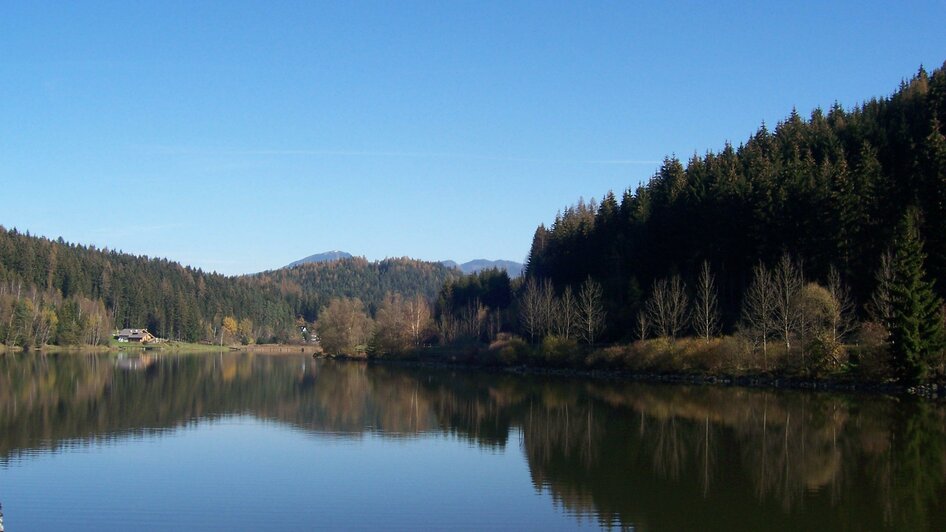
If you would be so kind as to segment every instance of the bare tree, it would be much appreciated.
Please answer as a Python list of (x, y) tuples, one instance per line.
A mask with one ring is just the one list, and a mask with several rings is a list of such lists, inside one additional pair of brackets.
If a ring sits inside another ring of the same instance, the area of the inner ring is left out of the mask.
[(791, 336), (798, 331), (802, 319), (798, 297), (804, 285), (803, 277), (800, 268), (794, 263), (789, 255), (785, 252), (780, 259), (772, 275), (775, 297), (775, 315), (778, 328), (786, 347), (786, 351), (791, 351)]
[(419, 346), (424, 338), (428, 333), (431, 327), (431, 310), (428, 301), (421, 294), (417, 294), (413, 299), (407, 301), (407, 320), (410, 338), (415, 347)]
[(403, 351), (410, 345), (411, 339), (405, 298), (399, 293), (387, 292), (376, 313), (374, 338), (381, 351), (386, 353)]
[(487, 317), (487, 310), (477, 297), (474, 301), (469, 301), (465, 307), (461, 309), (458, 317), (463, 332), (471, 339), (478, 339), (482, 336), (483, 330), (483, 326)]
[(776, 297), (772, 276), (761, 260), (753, 270), (753, 279), (746, 293), (742, 311), (743, 321), (748, 331), (761, 342), (763, 353), (763, 367), (767, 371), (767, 349), (768, 341), (776, 327), (775, 313)]
[(589, 344), (593, 344), (603, 329), (606, 314), (603, 307), (603, 291), (601, 285), (595, 281), (589, 276), (581, 286), (578, 301), (578, 313), (580, 328), (580, 335), (583, 340)]
[(836, 307), (836, 312), (831, 316), (832, 336), (832, 341), (836, 344), (841, 344), (846, 336), (853, 332), (856, 328), (855, 307), (848, 286), (844, 284), (837, 269), (832, 265), (829, 270), (827, 290), (835, 301)]
[(647, 339), (648, 333), (650, 326), (646, 311), (642, 309), (638, 312), (637, 317), (637, 324), (636, 322), (637, 329), (638, 339), (643, 341)]
[(670, 280), (662, 279), (654, 282), (651, 298), (647, 301), (647, 311), (649, 320), (654, 326), (659, 336), (672, 339), (676, 338), (686, 325), (687, 316), (688, 299), (685, 292), (685, 286), (678, 275), (673, 275)]
[(577, 301), (571, 286), (566, 286), (562, 296), (557, 301), (555, 319), (555, 331), (557, 335), (563, 338), (568, 339), (575, 335), (578, 324), (578, 306)]
[(534, 342), (537, 335), (541, 334), (541, 300), (538, 286), (534, 277), (530, 277), (527, 281), (521, 297), (519, 301), (519, 315), (520, 323), (523, 328), (530, 336), (530, 340)]
[(443, 343), (449, 343), (454, 341), (458, 335), (458, 329), (456, 321), (451, 312), (444, 311), (437, 321), (437, 330)]
[(487, 308), (487, 314), (488, 312), (486, 328), (487, 327), (486, 333), (490, 342), (496, 339), (503, 326), (505, 320), (504, 317), (505, 312), (500, 309), (491, 309)]
[(720, 321), (718, 309), (717, 291), (714, 278), (708, 261), (704, 261), (697, 282), (697, 287), (692, 316), (693, 327), (697, 334), (707, 342), (720, 331)]

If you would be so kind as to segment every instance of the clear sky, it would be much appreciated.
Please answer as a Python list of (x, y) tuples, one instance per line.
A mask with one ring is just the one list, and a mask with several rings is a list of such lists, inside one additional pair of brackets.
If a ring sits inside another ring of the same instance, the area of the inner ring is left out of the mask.
[(889, 95), (922, 64), (931, 70), (946, 61), (946, 2), (691, 2), (332, 2), (161, 2), (4, 2), (0, 12), (0, 225), (51, 237), (170, 259), (231, 275), (275, 268), (312, 253), (338, 248), (371, 259), (405, 255), (428, 260), (525, 259), (535, 227), (578, 199), (631, 188), (652, 175), (665, 155), (689, 156), (743, 141), (764, 121), (773, 125), (796, 107), (802, 115), (837, 101), (849, 108), (871, 97)]

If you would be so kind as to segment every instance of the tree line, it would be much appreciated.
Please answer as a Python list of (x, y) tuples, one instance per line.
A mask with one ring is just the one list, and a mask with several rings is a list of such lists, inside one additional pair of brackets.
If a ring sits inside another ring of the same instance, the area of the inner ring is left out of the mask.
[(250, 276), (254, 281), (273, 288), (279, 292), (289, 304), (293, 313), (307, 322), (315, 322), (320, 312), (334, 297), (359, 298), (366, 306), (366, 311), (372, 315), (377, 312), (387, 293), (398, 293), (408, 295), (422, 294), (427, 300), (433, 300), (445, 282), (459, 278), (462, 274), (439, 263), (421, 261), (408, 258), (391, 258), (374, 262), (358, 257), (334, 261), (310, 263), (264, 272)]
[(375, 263), (358, 258), (325, 264), (313, 264), (243, 276), (227, 276), (194, 268), (164, 259), (157, 259), (35, 236), (0, 226), (0, 345), (23, 347), (50, 345), (97, 345), (107, 343), (114, 328), (146, 328), (157, 336), (173, 340), (219, 343), (289, 342), (302, 340), (301, 327), (317, 320), (319, 311), (335, 296), (360, 297), (374, 314), (387, 293), (420, 294), (432, 300), (444, 282), (461, 274), (440, 264), (404, 259), (389, 259)]
[[(568, 301), (588, 278), (601, 285), (603, 325), (599, 340), (618, 343), (650, 337), (675, 338), (683, 334), (708, 338), (740, 332), (767, 358), (772, 340), (782, 343), (782, 351), (795, 353), (801, 366), (843, 364), (839, 346), (854, 342), (864, 323), (889, 349), (891, 371), (905, 379), (923, 379), (942, 369), (942, 297), (945, 292), (946, 254), (946, 73), (942, 67), (930, 73), (922, 68), (890, 97), (873, 99), (848, 112), (837, 103), (826, 113), (817, 108), (806, 121), (795, 110), (771, 132), (764, 124), (750, 139), (737, 147), (727, 144), (721, 152), (691, 157), (685, 166), (677, 157), (667, 157), (651, 180), (618, 198), (610, 192), (599, 202), (583, 200), (559, 213), (551, 227), (537, 227), (526, 266), (527, 284), (557, 287), (556, 296)], [(532, 319), (522, 319), (521, 332), (533, 337)], [(530, 308), (529, 290), (523, 291), (518, 303)]]

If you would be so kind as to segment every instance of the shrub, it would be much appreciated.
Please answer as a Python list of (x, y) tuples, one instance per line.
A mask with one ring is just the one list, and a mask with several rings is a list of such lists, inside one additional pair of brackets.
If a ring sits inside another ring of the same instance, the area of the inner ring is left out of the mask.
[(577, 362), (580, 358), (581, 354), (579, 350), (577, 340), (550, 335), (543, 339), (540, 349), (540, 354), (546, 364), (554, 366), (565, 364), (572, 362)]
[(528, 344), (520, 338), (506, 333), (500, 333), (494, 341), (489, 346), (489, 352), (494, 354), (501, 365), (511, 366), (519, 364), (523, 362), (528, 358), (529, 350)]

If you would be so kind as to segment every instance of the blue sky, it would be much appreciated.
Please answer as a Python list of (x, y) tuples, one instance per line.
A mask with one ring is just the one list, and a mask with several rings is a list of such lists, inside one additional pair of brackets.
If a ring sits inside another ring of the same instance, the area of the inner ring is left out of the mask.
[(525, 259), (535, 227), (575, 200), (632, 187), (652, 176), (663, 156), (674, 153), (684, 158), (746, 139), (764, 121), (772, 125), (796, 107), (803, 115), (837, 101), (848, 108), (874, 96), (886, 96), (922, 64), (931, 70), (946, 61), (946, 2), (795, 2), (782, 4), (709, 2), (206, 2), (161, 2), (145, 5), (134, 2), (5, 2), (0, 19), (0, 225), (51, 237), (170, 259), (231, 275), (274, 268), (315, 252), (338, 248), (373, 259), (406, 255), (428, 260)]

